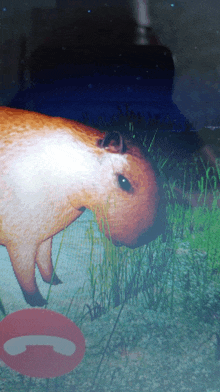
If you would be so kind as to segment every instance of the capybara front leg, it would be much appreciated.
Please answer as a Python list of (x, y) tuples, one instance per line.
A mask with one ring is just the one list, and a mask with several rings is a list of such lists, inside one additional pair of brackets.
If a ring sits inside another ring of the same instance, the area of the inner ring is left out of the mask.
[[(36, 262), (37, 264), (43, 280), (47, 283), (50, 283), (51, 281), (54, 270), (52, 263), (51, 255), (52, 247), (52, 238), (49, 238), (49, 239), (45, 241), (40, 244), (37, 250), (36, 258)], [(53, 280), (52, 284), (55, 285), (62, 283), (62, 282), (54, 272)]]
[(16, 244), (12, 243), (7, 246), (7, 248), (13, 268), (14, 272), (19, 283), (25, 299), (27, 303), (33, 306), (44, 306), (47, 302), (42, 296), (37, 286), (35, 276), (35, 264), (36, 246), (27, 244)]

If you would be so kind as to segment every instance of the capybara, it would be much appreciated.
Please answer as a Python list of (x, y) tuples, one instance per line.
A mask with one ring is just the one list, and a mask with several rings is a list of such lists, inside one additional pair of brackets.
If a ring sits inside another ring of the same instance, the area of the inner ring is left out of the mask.
[[(118, 132), (104, 133), (71, 120), (46, 116), (38, 113), (2, 107), (0, 113), (0, 244), (6, 246), (15, 274), (27, 303), (33, 306), (43, 306), (46, 302), (38, 290), (35, 275), (35, 265), (36, 263), (44, 281), (50, 283), (53, 272), (51, 257), (52, 237), (72, 223), (87, 209), (94, 211), (101, 231), (104, 223), (104, 234), (117, 246), (124, 245), (133, 248), (146, 244), (164, 231), (165, 222), (159, 183), (155, 170), (149, 160), (145, 158), (138, 146), (127, 141)], [(54, 274), (53, 284), (61, 283), (58, 277)]]

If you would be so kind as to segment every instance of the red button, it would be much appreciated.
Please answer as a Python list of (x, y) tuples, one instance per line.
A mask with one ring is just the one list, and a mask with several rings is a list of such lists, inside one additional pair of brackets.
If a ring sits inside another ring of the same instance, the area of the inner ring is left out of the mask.
[(12, 313), (5, 317), (0, 323), (0, 357), (6, 365), (22, 374), (30, 377), (47, 378), (51, 378), (60, 376), (70, 372), (81, 362), (85, 352), (85, 340), (83, 335), (79, 328), (70, 320), (66, 317), (50, 310), (42, 309), (26, 309)]

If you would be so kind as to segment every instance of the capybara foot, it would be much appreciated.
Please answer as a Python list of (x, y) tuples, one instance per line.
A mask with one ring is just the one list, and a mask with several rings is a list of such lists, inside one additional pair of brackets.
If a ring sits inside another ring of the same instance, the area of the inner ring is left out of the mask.
[[(52, 285), (56, 285), (64, 283), (59, 279), (59, 278), (56, 273), (55, 273), (53, 277)], [(50, 284), (51, 282), (51, 280), (47, 280), (43, 279), (44, 282)]]
[(52, 284), (55, 285), (62, 284), (63, 283), (55, 273), (54, 275)]
[(33, 307), (37, 306), (41, 307), (47, 304), (48, 303), (46, 299), (44, 299), (40, 293), (41, 292), (38, 292), (32, 295), (22, 290), (23, 292), (24, 297), (26, 301), (29, 305)]

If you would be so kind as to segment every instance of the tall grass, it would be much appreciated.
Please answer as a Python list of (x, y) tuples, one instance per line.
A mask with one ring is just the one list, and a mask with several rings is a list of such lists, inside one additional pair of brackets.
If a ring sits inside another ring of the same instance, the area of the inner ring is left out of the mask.
[[(88, 271), (89, 275), (90, 287), (91, 308), (94, 315), (98, 306), (102, 314), (126, 301), (132, 304), (137, 304), (139, 294), (141, 291), (145, 299), (146, 307), (150, 309), (165, 308), (167, 305), (168, 297), (166, 294), (166, 288), (168, 281), (170, 258), (165, 256), (171, 251), (162, 243), (162, 239), (158, 238), (155, 243), (137, 249), (131, 250), (125, 247), (117, 248), (102, 235), (100, 240), (104, 250), (103, 255), (99, 261), (93, 259), (93, 240), (91, 240), (91, 253), (90, 264)], [(94, 231), (92, 222), (87, 233), (91, 239)]]

